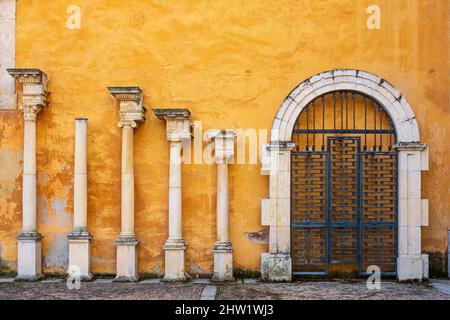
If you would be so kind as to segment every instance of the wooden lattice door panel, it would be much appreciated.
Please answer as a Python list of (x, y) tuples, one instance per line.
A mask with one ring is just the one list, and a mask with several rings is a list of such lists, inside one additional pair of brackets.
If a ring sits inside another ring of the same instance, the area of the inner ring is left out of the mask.
[(292, 243), (292, 258), (293, 270), (302, 270), (303, 272), (320, 273), (326, 272), (327, 262), (327, 229), (326, 225), (327, 221), (326, 200), (326, 154), (320, 153), (304, 153), (300, 152), (292, 154), (292, 173), (291, 188), (292, 196), (296, 199), (291, 206), (292, 219), (291, 221), (293, 226), (291, 235)]
[(329, 166), (329, 204), (330, 238), (329, 263), (358, 263), (358, 179), (358, 162), (359, 138), (328, 138)]
[(396, 270), (397, 242), (398, 233), (397, 226), (397, 154), (394, 152), (365, 152), (361, 154), (362, 162), (362, 192), (361, 197), (362, 201), (361, 212), (362, 239), (361, 240), (361, 269), (366, 270), (371, 265), (375, 265), (379, 266), (382, 272), (395, 274)]

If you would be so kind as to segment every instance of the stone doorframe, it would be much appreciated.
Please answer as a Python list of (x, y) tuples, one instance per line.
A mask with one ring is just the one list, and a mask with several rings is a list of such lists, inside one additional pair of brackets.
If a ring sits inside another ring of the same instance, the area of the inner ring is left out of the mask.
[(262, 253), (261, 262), (261, 274), (264, 281), (290, 281), (292, 277), (290, 248), (291, 242), (290, 229), (291, 205), (290, 192), (291, 174), (290, 170), (291, 160), (291, 151), (294, 146), (291, 140), (294, 125), (303, 108), (314, 99), (326, 93), (342, 90), (350, 90), (367, 95), (379, 103), (389, 115), (396, 130), (397, 143), (394, 147), (398, 152), (398, 243), (397, 276), (400, 281), (428, 278), (428, 256), (421, 253), (421, 226), (428, 226), (428, 200), (421, 199), (421, 171), (428, 170), (428, 146), (420, 142), (418, 125), (411, 107), (401, 92), (384, 79), (365, 71), (342, 69), (317, 74), (298, 85), (286, 98), (277, 112), (272, 125), (270, 143), (263, 146), (262, 155), (262, 175), (269, 175), (269, 199), (263, 199), (261, 204), (262, 224), (269, 227), (269, 253)]

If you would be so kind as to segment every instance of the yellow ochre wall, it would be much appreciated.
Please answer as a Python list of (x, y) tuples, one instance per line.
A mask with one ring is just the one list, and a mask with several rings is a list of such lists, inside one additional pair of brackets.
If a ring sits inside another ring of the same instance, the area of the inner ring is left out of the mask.
[[(37, 183), (38, 229), (43, 235), (44, 273), (62, 272), (67, 265), (68, 245), (66, 234), (71, 231), (73, 203), (74, 118), (81, 115), (88, 116), (88, 178), (89, 188), (88, 227), (92, 235), (92, 269), (94, 273), (115, 273), (115, 240), (120, 232), (120, 174), (121, 130), (117, 127), (118, 117), (117, 105), (105, 87), (138, 85), (144, 90), (146, 107), (188, 107), (193, 113), (193, 120), (202, 120), (203, 129), (215, 128), (270, 129), (275, 113), (284, 99), (295, 86), (316, 73), (333, 69), (349, 68), (369, 71), (391, 82), (407, 97), (415, 113), (420, 129), (422, 142), (430, 144), (430, 171), (423, 173), (423, 198), (429, 198), (430, 226), (423, 228), (422, 245), (424, 251), (435, 253), (440, 264), (447, 247), (447, 230), (450, 225), (450, 149), (450, 122), (448, 88), (448, 0), (281, 0), (277, 1), (237, 0), (196, 1), (166, 0), (56, 0), (17, 0), (16, 63), (17, 68), (39, 68), (49, 75), (50, 105), (42, 111), (37, 123)], [(164, 252), (162, 248), (167, 236), (168, 170), (168, 144), (165, 134), (165, 124), (148, 111), (146, 122), (135, 132), (135, 222), (139, 248), (139, 272), (144, 273), (159, 273), (163, 271)], [(212, 249), (215, 239), (215, 165), (185, 164), (183, 168), (183, 234), (188, 247), (186, 253), (187, 270), (193, 273), (212, 272)], [(15, 270), (17, 258), (17, 236), (21, 228), (21, 184), (23, 129), (22, 114), (17, 111), (0, 111), (0, 261), (6, 269)], [(260, 253), (268, 250), (267, 246), (250, 242), (244, 233), (264, 230), (260, 223), (260, 200), (268, 196), (268, 177), (260, 175), (260, 164), (230, 166), (231, 239), (233, 243), (235, 270), (259, 271)], [(381, 7), (381, 30), (368, 30), (366, 7), (375, 3)], [(81, 8), (81, 30), (66, 29), (67, 7), (73, 4)]]

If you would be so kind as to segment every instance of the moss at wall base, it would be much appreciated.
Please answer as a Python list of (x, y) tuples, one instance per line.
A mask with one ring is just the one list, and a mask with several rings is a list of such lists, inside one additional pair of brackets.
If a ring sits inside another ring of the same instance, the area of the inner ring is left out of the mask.
[(430, 252), (426, 252), (429, 256), (429, 274), (430, 278), (442, 278), (442, 277), (446, 278), (448, 275), (447, 271), (448, 269), (448, 257), (447, 253), (444, 254), (440, 252), (436, 251), (432, 251)]
[(12, 269), (1, 259), (0, 260), (0, 277), (11, 277), (16, 275), (16, 272)]
[(234, 269), (233, 275), (236, 279), (251, 278), (259, 278), (261, 277), (261, 273), (258, 271), (251, 270), (240, 268), (236, 268), (238, 269)]

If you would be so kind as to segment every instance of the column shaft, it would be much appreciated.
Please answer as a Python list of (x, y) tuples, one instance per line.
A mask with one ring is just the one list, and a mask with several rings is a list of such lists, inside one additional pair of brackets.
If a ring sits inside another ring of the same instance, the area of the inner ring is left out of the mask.
[(74, 230), (87, 231), (87, 119), (76, 119), (75, 145), (74, 184)]
[(181, 172), (181, 149), (182, 145), (181, 141), (172, 141), (170, 144), (170, 156), (169, 179), (169, 240), (182, 240), (182, 198), (181, 179), (182, 181)]
[(129, 124), (124, 124), (122, 131), (122, 169), (121, 192), (121, 237), (134, 237), (134, 175), (133, 152), (133, 127)]
[(229, 241), (229, 213), (228, 180), (228, 165), (225, 163), (217, 163), (217, 206), (216, 210), (217, 220), (217, 240), (223, 242)]
[(36, 232), (37, 228), (36, 227), (36, 124), (35, 120), (29, 120), (25, 114), (24, 129), (24, 144), (23, 167), (23, 232)]

